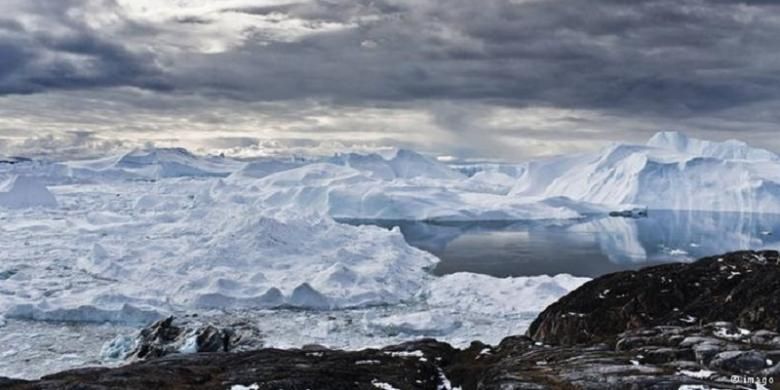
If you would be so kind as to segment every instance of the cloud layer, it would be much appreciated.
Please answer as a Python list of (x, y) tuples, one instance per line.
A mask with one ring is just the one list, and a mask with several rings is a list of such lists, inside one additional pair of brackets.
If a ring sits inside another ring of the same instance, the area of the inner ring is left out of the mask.
[[(271, 2), (247, 0), (161, 2), (148, 0), (9, 0), (0, 5), (0, 33), (0, 104), (5, 105), (0, 131), (18, 136), (24, 125), (31, 131), (85, 130), (105, 135), (107, 123), (95, 124), (94, 108), (56, 102), (71, 98), (83, 105), (96, 98), (113, 115), (126, 116), (136, 130), (124, 133), (135, 140), (145, 127), (181, 140), (181, 121), (188, 121), (205, 141), (209, 128), (221, 133), (211, 138), (308, 139), (319, 142), (324, 134), (340, 133), (339, 141), (410, 145), (435, 152), (471, 156), (525, 157), (593, 147), (613, 139), (639, 140), (663, 125), (711, 138), (742, 138), (780, 149), (775, 138), (780, 109), (780, 6), (771, 1), (625, 0), (491, 0), (487, 1), (381, 0)], [(53, 117), (75, 115), (70, 122), (37, 121), (17, 105), (45, 105)], [(212, 108), (225, 116), (206, 118), (202, 110)], [(423, 135), (403, 126), (418, 126)]]

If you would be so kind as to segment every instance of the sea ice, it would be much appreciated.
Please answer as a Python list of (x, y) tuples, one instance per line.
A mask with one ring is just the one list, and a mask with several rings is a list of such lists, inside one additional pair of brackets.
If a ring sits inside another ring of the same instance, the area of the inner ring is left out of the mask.
[[(431, 276), (424, 271), (436, 263), (436, 257), (407, 245), (400, 232), (372, 226), (357, 227), (338, 223), (326, 216), (304, 215), (269, 210), (253, 204), (234, 203), (224, 199), (215, 201), (202, 191), (211, 184), (198, 182), (177, 182), (168, 187), (157, 183), (146, 183), (147, 190), (142, 198), (164, 198), (171, 207), (138, 207), (138, 202), (123, 203), (115, 212), (131, 214), (132, 218), (96, 218), (91, 211), (99, 211), (101, 200), (114, 201), (109, 194), (102, 194), (81, 212), (66, 211), (67, 223), (46, 235), (57, 234), (73, 248), (66, 261), (71, 261), (68, 271), (85, 280), (76, 287), (53, 290), (46, 279), (67, 276), (45, 269), (56, 259), (40, 254), (33, 268), (26, 267), (2, 282), (3, 289), (27, 292), (23, 294), (0, 295), (0, 309), (4, 308), (8, 317), (46, 320), (105, 321), (128, 321), (145, 322), (158, 318), (160, 314), (179, 309), (233, 309), (289, 306), (322, 309), (394, 304), (413, 299)], [(21, 227), (7, 236), (32, 233)], [(23, 256), (24, 248), (20, 248), (13, 256)], [(79, 201), (91, 201), (81, 194)], [(39, 281), (43, 291), (36, 291)]]
[(0, 207), (14, 209), (18, 209), (36, 207), (57, 207), (58, 205), (56, 198), (43, 184), (33, 178), (25, 176), (16, 176), (0, 185)]
[[(519, 164), (487, 164), (455, 168), (404, 149), (388, 155), (343, 154), (328, 158), (240, 161), (215, 156), (199, 157), (181, 149), (145, 149), (95, 160), (62, 162), (24, 161), (0, 167), (0, 176), (6, 181), (0, 192), (0, 247), (5, 255), (0, 283), (0, 315), (11, 321), (25, 320), (131, 323), (146, 323), (169, 313), (230, 313), (263, 311), (264, 330), (280, 346), (313, 342), (353, 349), (416, 336), (436, 336), (460, 345), (477, 338), (490, 343), (519, 332), (541, 309), (588, 280), (567, 275), (504, 278), (464, 273), (435, 277), (426, 271), (438, 262), (431, 254), (408, 246), (398, 229), (340, 224), (337, 219), (390, 219), (454, 221), (568, 219), (643, 205), (651, 208), (780, 213), (780, 159), (771, 153), (737, 142), (715, 143), (689, 139), (677, 133), (660, 133), (646, 145), (613, 145), (597, 153), (575, 155)], [(602, 246), (641, 251), (635, 223), (613, 218), (602, 223), (620, 224), (620, 234), (600, 240)], [(115, 354), (124, 347), (121, 343), (108, 347), (107, 354)]]

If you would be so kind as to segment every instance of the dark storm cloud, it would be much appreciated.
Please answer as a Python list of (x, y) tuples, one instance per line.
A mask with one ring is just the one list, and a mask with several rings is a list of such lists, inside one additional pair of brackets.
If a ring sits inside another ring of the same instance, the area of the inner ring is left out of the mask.
[[(43, 92), (54, 89), (80, 89), (100, 87), (129, 86), (158, 90), (169, 89), (152, 56), (130, 52), (121, 41), (111, 41), (102, 37), (102, 33), (91, 28), (79, 17), (69, 16), (68, 11), (84, 5), (84, 1), (69, 1), (43, 4), (39, 1), (31, 1), (23, 6), (30, 9), (56, 32), (45, 32), (40, 29), (32, 31), (19, 22), (12, 20), (0, 20), (0, 94), (28, 93)], [(107, 6), (114, 3), (106, 1)]]
[[(140, 53), (130, 50), (122, 39), (106, 40), (100, 33), (57, 11), (48, 15), (73, 31), (65, 36), (26, 33), (11, 21), (0, 23), (0, 29), (13, 30), (0, 36), (0, 93), (34, 92), (62, 88), (86, 88), (123, 85), (218, 96), (248, 101), (312, 99), (355, 105), (442, 100), (476, 101), (513, 106), (544, 106), (606, 110), (642, 115), (689, 116), (755, 103), (775, 101), (780, 97), (780, 39), (780, 8), (771, 1), (646, 0), (642, 1), (603, 0), (487, 1), (356, 1), (300, 1), (270, 6), (248, 6), (223, 9), (219, 13), (257, 16), (280, 15), (312, 28), (315, 32), (296, 39), (273, 39), (260, 27), (245, 30), (247, 38), (238, 46), (219, 53)], [(183, 14), (171, 23), (187, 30), (212, 21), (210, 16)], [(126, 30), (127, 40), (153, 39), (137, 25)], [(344, 23), (348, 27), (326, 32), (315, 31), (328, 23)], [(154, 63), (168, 63), (165, 75)], [(105, 1), (106, 8), (116, 4)]]
[[(374, 15), (378, 18), (358, 22), (355, 28), (309, 36), (295, 42), (256, 42), (250, 39), (241, 49), (207, 57), (191, 56), (181, 70), (177, 85), (247, 100), (279, 100), (315, 97), (347, 102), (386, 100), (452, 99), (490, 101), (511, 105), (547, 105), (556, 107), (609, 109), (683, 116), (778, 98), (780, 62), (775, 54), (780, 48), (780, 9), (768, 2), (638, 1), (570, 1), (558, 0), (519, 2), (495, 0), (486, 2), (452, 1), (446, 3), (422, 2), (388, 5), (358, 1), (333, 5), (321, 2), (243, 10), (256, 13), (282, 12), (314, 22), (345, 21), (360, 15)], [(212, 67), (215, 62), (230, 64), (230, 73)]]

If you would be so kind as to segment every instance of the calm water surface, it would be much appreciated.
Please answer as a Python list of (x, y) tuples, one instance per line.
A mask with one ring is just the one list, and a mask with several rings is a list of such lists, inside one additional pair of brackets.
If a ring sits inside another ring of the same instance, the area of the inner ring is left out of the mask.
[(667, 262), (685, 261), (742, 249), (780, 249), (780, 215), (673, 211), (651, 211), (648, 218), (594, 217), (577, 220), (558, 220), (535, 222), (440, 223), (401, 221), (346, 221), (355, 224), (374, 224), (386, 227), (398, 226), (409, 244), (436, 255), (441, 261), (433, 272), (438, 275), (466, 271), (502, 277), (567, 273), (577, 276), (593, 277), (617, 271), (636, 269)]

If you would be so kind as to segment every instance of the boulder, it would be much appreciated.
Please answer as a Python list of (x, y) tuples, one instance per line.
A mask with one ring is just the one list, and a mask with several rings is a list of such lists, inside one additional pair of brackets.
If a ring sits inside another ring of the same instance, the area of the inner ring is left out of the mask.
[(208, 324), (200, 324), (190, 318), (178, 324), (173, 316), (154, 323), (148, 327), (141, 330), (133, 343), (134, 347), (124, 358), (129, 359), (143, 359), (156, 358), (168, 355), (180, 353), (215, 352), (228, 352), (243, 349), (256, 348), (262, 346), (262, 339), (256, 328), (241, 326), (225, 327), (221, 328)]

